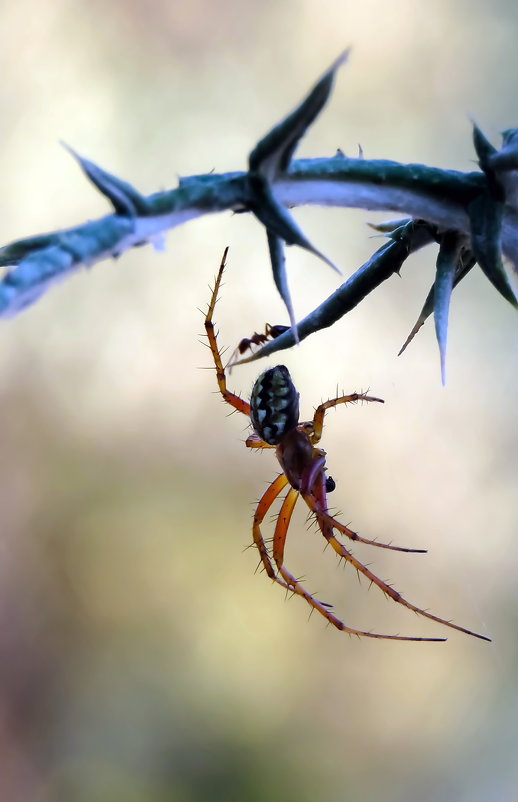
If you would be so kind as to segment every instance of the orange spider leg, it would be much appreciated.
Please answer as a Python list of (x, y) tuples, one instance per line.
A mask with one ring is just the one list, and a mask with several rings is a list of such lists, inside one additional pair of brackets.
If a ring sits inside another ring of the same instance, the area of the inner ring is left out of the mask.
[(313, 455), (310, 463), (303, 473), (300, 486), (300, 491), (307, 505), (316, 516), (320, 527), (325, 525), (333, 527), (352, 540), (386, 549), (409, 553), (427, 553), (422, 549), (412, 549), (408, 547), (401, 547), (362, 537), (345, 525), (340, 523), (328, 513), (326, 484), (324, 480), (325, 451), (318, 448), (313, 448)]
[[(321, 529), (324, 524), (337, 530), (342, 534), (352, 540), (358, 542), (384, 549), (408, 553), (427, 553), (426, 549), (414, 549), (407, 547), (401, 547), (375, 540), (364, 538), (329, 514), (327, 507), (327, 501), (322, 502), (321, 497), (317, 500), (314, 491), (311, 493), (302, 493), (303, 498), (308, 507), (315, 515)], [(323, 492), (325, 499), (327, 498), (324, 485)]]
[(270, 556), (260, 529), (262, 523), (266, 514), (277, 497), (288, 483), (287, 477), (283, 474), (279, 474), (275, 480), (270, 484), (258, 503), (254, 514), (253, 525), (253, 540), (259, 552), (261, 561), (269, 577), (283, 586), (287, 587), (283, 581), (277, 576), (272, 564)]
[(282, 579), (277, 582), (286, 586), (296, 594), (304, 598), (311, 607), (316, 610), (331, 624), (341, 631), (352, 635), (377, 639), (386, 639), (402, 641), (444, 641), (446, 638), (433, 638), (393, 635), (388, 635), (354, 629), (348, 626), (334, 615), (328, 607), (332, 606), (318, 600), (304, 588), (301, 584), (284, 566), (284, 549), (288, 529), (299, 492), (291, 487), (282, 504), (278, 517), (275, 529), (273, 543), (273, 556)]
[(228, 246), (224, 252), (213, 290), (205, 321), (205, 327), (206, 333), (215, 364), (217, 383), (223, 399), (237, 410), (248, 416), (250, 415), (250, 404), (246, 401), (228, 390), (226, 384), (226, 377), (221, 358), (217, 341), (217, 336), (212, 319), (217, 299), (228, 252)]
[(329, 409), (338, 406), (339, 404), (352, 403), (359, 401), (375, 402), (384, 403), (382, 399), (376, 397), (372, 397), (362, 393), (355, 393), (348, 395), (344, 395), (327, 401), (319, 405), (315, 411), (312, 423), (312, 433), (310, 436), (313, 444), (317, 444), (320, 440), (322, 434), (325, 412)]
[[(406, 547), (401, 547), (361, 537), (355, 532), (329, 515), (327, 505), (325, 486), (321, 484), (323, 497), (317, 500), (311, 492), (302, 492), (305, 501), (309, 508), (316, 514), (319, 525), (324, 521), (329, 525), (333, 526), (344, 535), (352, 540), (381, 548), (408, 553), (427, 553), (426, 549), (413, 549)], [(308, 434), (312, 444), (319, 443), (322, 433), (325, 414), (327, 410), (343, 403), (354, 403), (359, 400), (384, 403), (383, 399), (355, 393), (331, 399), (319, 405), (315, 411), (313, 422), (302, 423), (299, 427)], [(323, 452), (319, 449), (314, 449), (315, 462), (320, 459)], [(305, 491), (311, 491), (311, 483), (307, 482), (309, 487), (301, 489)]]
[(345, 560), (353, 565), (359, 573), (363, 574), (366, 578), (394, 601), (402, 605), (416, 613), (438, 623), (449, 627), (456, 630), (490, 642), (490, 638), (478, 634), (459, 625), (454, 624), (408, 602), (401, 594), (388, 584), (379, 578), (374, 574), (349, 551), (345, 547), (333, 534), (333, 525), (325, 520), (328, 516), (316, 508), (315, 512), (322, 533), (338, 555)]
[(265, 442), (254, 432), (247, 437), (245, 444), (246, 446), (253, 449), (256, 448), (262, 449), (267, 448), (272, 449), (276, 448), (276, 446)]
[[(283, 501), (277, 519), (273, 539), (273, 557), (278, 569), (282, 574), (284, 561), (284, 552), (287, 533), (293, 512), (300, 492), (291, 487)], [(292, 584), (291, 579), (289, 584)]]

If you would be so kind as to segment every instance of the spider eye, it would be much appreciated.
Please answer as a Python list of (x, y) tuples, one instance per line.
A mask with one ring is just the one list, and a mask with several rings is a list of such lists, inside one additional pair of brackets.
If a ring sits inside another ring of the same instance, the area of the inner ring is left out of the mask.
[(263, 440), (271, 445), (275, 445), (279, 443), (283, 436), (297, 426), (299, 417), (299, 395), (291, 379), (288, 369), (283, 365), (279, 365), (263, 372), (256, 381), (252, 390), (250, 402), (250, 417), (255, 431)]

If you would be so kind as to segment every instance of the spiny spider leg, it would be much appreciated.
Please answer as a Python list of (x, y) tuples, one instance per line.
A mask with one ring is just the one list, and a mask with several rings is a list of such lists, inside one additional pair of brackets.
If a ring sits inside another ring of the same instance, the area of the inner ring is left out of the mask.
[[(347, 395), (340, 396), (322, 403), (316, 408), (312, 422), (306, 422), (300, 426), (308, 433), (313, 446), (320, 441), (322, 434), (325, 414), (327, 410), (342, 404), (363, 401), (385, 403), (382, 399), (361, 393), (354, 393)], [(331, 524), (343, 534), (353, 540), (381, 548), (408, 553), (427, 553), (427, 550), (395, 546), (381, 542), (361, 537), (354, 531), (334, 519), (329, 515), (326, 502), (320, 505), (319, 513), (324, 520), (327, 516), (327, 522)], [(306, 503), (316, 515), (318, 503), (311, 494), (302, 493)]]
[(322, 403), (316, 409), (314, 414), (312, 423), (313, 433), (310, 437), (313, 444), (317, 444), (320, 440), (322, 433), (325, 413), (329, 409), (345, 403), (354, 403), (358, 401), (374, 402), (385, 403), (382, 399), (376, 397), (372, 397), (362, 393), (354, 393), (347, 395), (343, 395)]
[(349, 551), (345, 547), (334, 535), (332, 528), (322, 517), (318, 511), (315, 511), (320, 528), (323, 535), (338, 555), (345, 560), (353, 565), (359, 573), (363, 574), (366, 578), (394, 601), (404, 606), (417, 614), (436, 622), (456, 630), (483, 640), (490, 641), (488, 637), (481, 635), (461, 626), (437, 616), (408, 602), (401, 594), (388, 584), (371, 572), (369, 568), (362, 563)]
[(205, 327), (206, 333), (215, 364), (217, 383), (223, 399), (237, 410), (248, 416), (250, 415), (250, 405), (249, 403), (227, 389), (226, 382), (226, 377), (221, 358), (217, 342), (217, 335), (214, 328), (213, 319), (213, 315), (219, 291), (221, 280), (226, 263), (226, 259), (229, 248), (227, 247), (224, 252), (213, 290), (205, 321)]
[(283, 502), (278, 516), (273, 539), (273, 556), (280, 574), (286, 586), (297, 595), (301, 596), (312, 608), (316, 610), (331, 624), (341, 631), (353, 635), (377, 639), (385, 639), (403, 641), (430, 641), (434, 642), (447, 640), (443, 638), (433, 638), (382, 634), (355, 629), (348, 626), (331, 612), (328, 605), (319, 601), (303, 587), (299, 581), (286, 569), (283, 563), (285, 542), (291, 518), (299, 493), (295, 488), (290, 488)]
[(323, 509), (313, 494), (302, 493), (305, 502), (310, 509), (315, 515), (320, 526), (322, 522), (336, 529), (342, 534), (354, 541), (384, 549), (408, 553), (427, 553), (426, 549), (414, 549), (407, 547), (401, 547), (375, 540), (364, 538), (329, 514), (326, 503)]
[(261, 532), (260, 526), (263, 521), (266, 514), (275, 500), (289, 482), (284, 474), (279, 474), (273, 482), (268, 487), (258, 503), (254, 514), (253, 525), (253, 540), (259, 552), (261, 561), (269, 577), (283, 586), (287, 587), (277, 575), (273, 567), (270, 556)]
[(272, 449), (276, 448), (276, 446), (272, 444), (267, 443), (260, 438), (254, 431), (246, 438), (245, 445), (250, 448), (254, 449), (256, 448), (263, 449), (267, 448)]
[(293, 512), (299, 495), (298, 491), (290, 487), (288, 492), (282, 503), (280, 511), (277, 518), (273, 539), (273, 557), (278, 569), (282, 573), (284, 561), (284, 552), (287, 533)]

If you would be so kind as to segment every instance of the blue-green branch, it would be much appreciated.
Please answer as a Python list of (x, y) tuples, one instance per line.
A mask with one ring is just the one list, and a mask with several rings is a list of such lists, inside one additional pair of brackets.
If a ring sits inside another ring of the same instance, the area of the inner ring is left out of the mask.
[[(12, 316), (42, 295), (51, 284), (63, 279), (82, 266), (90, 266), (109, 257), (120, 257), (128, 249), (148, 243), (161, 248), (166, 231), (200, 216), (227, 211), (252, 213), (266, 230), (275, 282), (289, 311), (292, 329), (264, 346), (253, 358), (291, 346), (294, 342), (336, 321), (396, 270), (414, 250), (433, 240), (442, 248), (444, 236), (454, 237), (459, 257), (451, 263), (451, 288), (455, 287), (477, 261), (492, 284), (513, 306), (517, 306), (516, 295), (502, 262), (503, 255), (518, 273), (518, 129), (506, 130), (500, 151), (495, 148), (475, 125), (474, 144), (481, 170), (466, 173), (425, 166), (344, 156), (340, 150), (330, 158), (292, 159), (297, 144), (328, 102), (338, 67), (347, 60), (346, 52), (324, 74), (293, 112), (261, 138), (251, 153), (248, 171), (183, 177), (176, 188), (144, 196), (136, 188), (68, 148), (90, 180), (112, 205), (113, 212), (95, 221), (17, 241), (0, 248), (0, 265), (10, 267), (0, 282), (0, 316)], [(311, 314), (296, 326), (284, 262), (283, 243), (303, 247), (333, 266), (329, 259), (305, 237), (289, 211), (304, 204), (398, 212), (408, 218), (392, 229), (385, 229), (390, 241)], [(418, 329), (441, 297), (441, 307), (434, 310), (440, 326), (443, 365), (447, 323), (447, 307), (443, 294), (431, 290), (418, 322)]]

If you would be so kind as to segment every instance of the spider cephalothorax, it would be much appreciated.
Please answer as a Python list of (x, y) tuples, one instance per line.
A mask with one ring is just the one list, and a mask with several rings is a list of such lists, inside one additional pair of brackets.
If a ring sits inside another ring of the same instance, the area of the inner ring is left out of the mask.
[[(248, 448), (274, 448), (282, 471), (268, 487), (257, 504), (253, 522), (253, 539), (259, 553), (262, 566), (273, 581), (303, 598), (329, 622), (342, 631), (364, 637), (419, 641), (442, 641), (446, 638), (419, 637), (379, 634), (349, 627), (331, 612), (330, 605), (315, 598), (284, 565), (284, 549), (290, 521), (297, 499), (301, 496), (315, 520), (322, 535), (339, 557), (350, 564), (391, 599), (418, 614), (448, 627), (485, 640), (490, 639), (435, 615), (410, 603), (390, 585), (379, 578), (353, 555), (336, 536), (337, 532), (355, 541), (387, 549), (408, 552), (421, 550), (398, 547), (363, 538), (332, 516), (328, 511), (327, 494), (334, 489), (335, 483), (326, 473), (326, 453), (317, 446), (321, 438), (326, 410), (340, 405), (359, 401), (384, 403), (381, 399), (362, 393), (343, 395), (319, 404), (311, 421), (299, 422), (299, 395), (285, 366), (279, 365), (264, 371), (255, 382), (249, 403), (228, 390), (223, 366), (212, 319), (226, 259), (227, 249), (224, 254), (216, 280), (205, 321), (205, 327), (215, 365), (218, 386), (224, 401), (250, 418), (254, 431), (245, 441)], [(289, 486), (276, 520), (271, 550), (267, 546), (261, 531), (261, 526), (268, 511), (284, 489)]]

